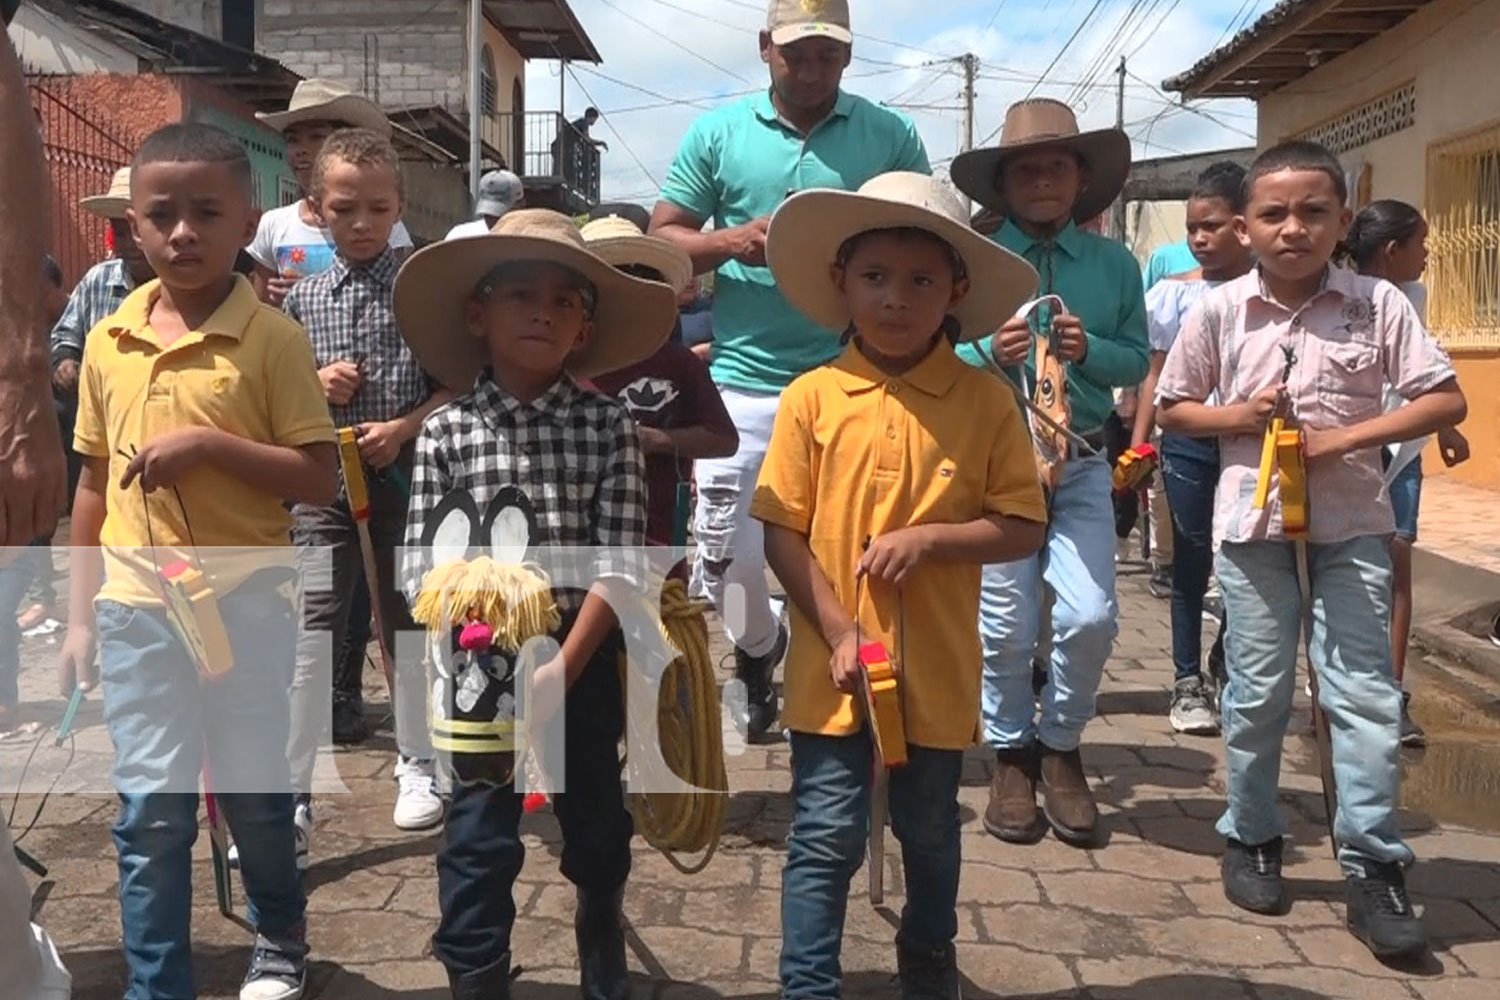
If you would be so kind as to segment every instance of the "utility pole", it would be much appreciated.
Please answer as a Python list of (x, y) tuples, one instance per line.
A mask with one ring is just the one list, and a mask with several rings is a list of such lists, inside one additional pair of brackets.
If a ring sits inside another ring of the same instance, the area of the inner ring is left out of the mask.
[(483, 114), (481, 88), (482, 34), (482, 0), (469, 0), (469, 56), (468, 60), (469, 78), (468, 98), (469, 112), (469, 164), (471, 199), (477, 202), (480, 182)]
[[(964, 135), (962, 151), (966, 152), (972, 150), (974, 143), (975, 109), (975, 83), (978, 66), (978, 58), (972, 53), (966, 53), (960, 59), (964, 72), (965, 81), (963, 97), (964, 109)], [(972, 199), (965, 197), (965, 203), (968, 211), (972, 214)]]
[[(1113, 205), (1111, 223), (1113, 236), (1122, 242), (1126, 240), (1126, 206), (1123, 190)], [(1117, 72), (1118, 78), (1116, 127), (1123, 131), (1125, 122), (1124, 112), (1125, 87), (1127, 71), (1126, 58), (1122, 54)]]

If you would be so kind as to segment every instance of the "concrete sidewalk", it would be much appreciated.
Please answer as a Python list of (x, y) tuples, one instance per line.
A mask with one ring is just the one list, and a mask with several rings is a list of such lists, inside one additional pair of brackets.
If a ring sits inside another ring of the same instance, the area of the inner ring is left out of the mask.
[[(1422, 861), (1412, 873), (1413, 891), (1435, 945), (1433, 961), (1419, 970), (1392, 970), (1378, 963), (1343, 930), (1343, 885), (1330, 855), (1304, 699), (1286, 744), (1283, 806), (1292, 826), (1288, 870), (1296, 901), (1289, 917), (1270, 919), (1238, 912), (1223, 899), (1218, 872), (1221, 843), (1212, 826), (1222, 806), (1223, 744), (1217, 739), (1173, 736), (1166, 721), (1170, 677), (1166, 604), (1147, 595), (1143, 573), (1127, 569), (1121, 580), (1121, 634), (1088, 735), (1084, 758), (1102, 802), (1108, 843), (1096, 851), (1076, 851), (1050, 837), (1034, 847), (1007, 847), (983, 833), (978, 817), (986, 802), (987, 754), (972, 752), (966, 772), (959, 956), (967, 997), (1295, 1000), (1494, 1000), (1500, 992), (1500, 838), (1490, 831), (1498, 789), (1493, 773), (1448, 766), (1478, 738), (1469, 723), (1437, 724), (1427, 758), (1413, 758), (1405, 826)], [(789, 813), (787, 749), (780, 745), (751, 749), (732, 760), (729, 827), (719, 854), (703, 874), (685, 878), (639, 841), (626, 903), (637, 997), (698, 999), (776, 996), (781, 868)], [(432, 855), (436, 838), (401, 834), (389, 822), (394, 790), (389, 732), (337, 760), (352, 794), (321, 800), (310, 872), (312, 966), (308, 996), (343, 1000), (446, 997), (443, 974), (428, 952), (437, 908)], [(52, 797), (24, 844), (53, 869), (37, 896), (41, 918), (63, 949), (80, 1000), (115, 1000), (123, 990), (115, 861), (108, 828), (116, 807), (107, 797)], [(545, 811), (526, 820), (529, 856), (518, 887), (514, 958), (524, 969), (514, 994), (519, 998), (576, 998), (571, 890), (557, 872), (557, 826)], [(899, 851), (889, 841), (887, 910), (869, 905), (863, 871), (854, 880), (843, 958), (849, 997), (895, 996), (892, 937), (903, 894)], [(199, 838), (195, 924), (201, 997), (233, 998), (248, 960), (248, 935), (214, 908), (206, 838)], [(1447, 719), (1473, 707), (1445, 678), (1418, 665), (1418, 718)], [(45, 637), (27, 640), (24, 690), (55, 719), (63, 704), (50, 696), (54, 650)], [(81, 744), (100, 739), (96, 700), (81, 715)], [(16, 812), (17, 829), (29, 819), (37, 801), (24, 796)], [(9, 773), (17, 748), (1, 744), (0, 768)], [(35, 766), (57, 754), (47, 742)]]

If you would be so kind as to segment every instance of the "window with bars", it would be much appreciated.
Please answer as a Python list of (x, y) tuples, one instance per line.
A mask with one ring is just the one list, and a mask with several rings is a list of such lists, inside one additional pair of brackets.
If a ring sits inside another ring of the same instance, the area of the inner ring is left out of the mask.
[(1430, 254), (1426, 280), (1430, 289), (1428, 322), (1432, 329), (1449, 349), (1500, 349), (1500, 121), (1487, 127), (1429, 147), (1427, 185)]
[(480, 71), (480, 102), (482, 114), (487, 117), (494, 117), (497, 113), (497, 85), (495, 61), (491, 47), (486, 45), (482, 48)]

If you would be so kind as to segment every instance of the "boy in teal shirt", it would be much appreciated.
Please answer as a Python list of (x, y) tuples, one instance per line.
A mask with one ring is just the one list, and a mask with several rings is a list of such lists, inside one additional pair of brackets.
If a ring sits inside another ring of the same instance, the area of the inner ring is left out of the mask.
[[(1078, 228), (1105, 209), (1121, 191), (1130, 165), (1130, 143), (1116, 128), (1080, 134), (1072, 110), (1057, 101), (1034, 98), (1009, 108), (999, 147), (965, 153), (952, 164), (952, 180), (967, 194), (1005, 219), (992, 239), (1035, 265), (1041, 277), (1040, 294), (1060, 297), (1066, 310), (1041, 307), (1036, 314), (1064, 368), (1072, 431), (1090, 447), (1071, 446), (1052, 494), (1047, 544), (1037, 557), (985, 567), (980, 622), (985, 664), (983, 695), (984, 738), (998, 755), (984, 827), (1002, 840), (1025, 843), (1040, 838), (1049, 823), (1061, 839), (1077, 845), (1091, 844), (1099, 815), (1082, 769), (1079, 746), (1084, 728), (1093, 717), (1098, 686), (1117, 631), (1111, 470), (1104, 456), (1103, 426), (1113, 408), (1113, 389), (1137, 385), (1148, 369), (1147, 321), (1138, 265), (1124, 245)], [(960, 350), (974, 364), (996, 363), (1013, 379), (1035, 380), (1035, 336), (1025, 317), (1016, 317), (986, 340)], [(1030, 665), (1042, 630), (1044, 584), (1055, 596), (1050, 615), (1051, 652), (1038, 712)], [(1045, 825), (1037, 808), (1037, 783), (1043, 787)]]

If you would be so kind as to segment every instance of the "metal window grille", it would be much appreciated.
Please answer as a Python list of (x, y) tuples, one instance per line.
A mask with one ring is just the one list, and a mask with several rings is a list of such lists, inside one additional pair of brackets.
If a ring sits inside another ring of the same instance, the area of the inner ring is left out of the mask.
[(492, 51), (489, 46), (485, 46), (482, 51), (480, 71), (481, 111), (485, 117), (494, 117), (497, 112), (497, 86), (495, 64)]
[(1429, 326), (1449, 349), (1500, 349), (1500, 122), (1487, 127), (1428, 147), (1427, 190), (1430, 254), (1426, 279), (1429, 287)]

